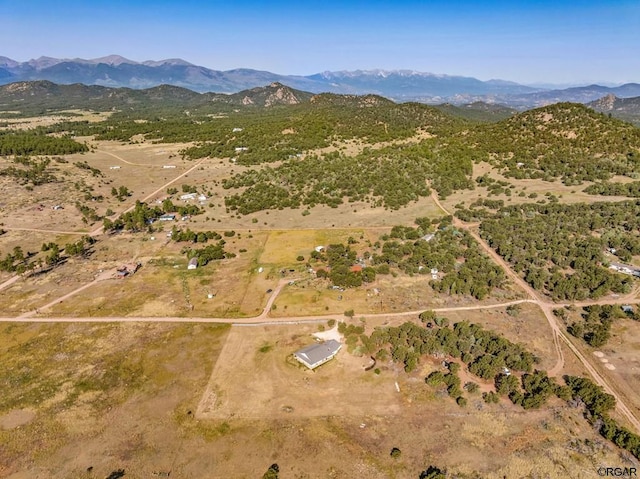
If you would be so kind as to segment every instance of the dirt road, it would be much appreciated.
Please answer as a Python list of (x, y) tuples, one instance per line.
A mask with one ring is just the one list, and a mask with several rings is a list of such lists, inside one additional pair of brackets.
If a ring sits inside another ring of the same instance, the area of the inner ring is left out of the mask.
[[(553, 309), (569, 305), (584, 306), (595, 304), (639, 304), (640, 300), (636, 298), (637, 288), (630, 294), (612, 299), (605, 299), (575, 303), (553, 303), (544, 298), (511, 269), (510, 265), (489, 246), (474, 229), (478, 224), (466, 224), (454, 217), (453, 223), (456, 227), (468, 231), (486, 253), (504, 270), (506, 275), (527, 294), (529, 298), (497, 304), (439, 308), (434, 308), (435, 312), (465, 311), (498, 308), (524, 303), (536, 304), (543, 312), (552, 331), (557, 358), (556, 364), (548, 372), (550, 376), (558, 376), (564, 367), (564, 358), (561, 342), (565, 343), (595, 380), (607, 392), (615, 397), (618, 411), (627, 418), (636, 430), (640, 432), (640, 421), (625, 403), (623, 399), (563, 331), (563, 327), (553, 313)], [(237, 325), (280, 324), (295, 324), (335, 319), (340, 316), (335, 314), (287, 317), (272, 317), (270, 313), (273, 305), (283, 288), (290, 282), (297, 280), (286, 279), (279, 282), (261, 313), (257, 316), (244, 318), (196, 318), (174, 317), (95, 317), (73, 318), (48, 317), (41, 313), (48, 308), (92, 286), (96, 281), (90, 282), (34, 311), (29, 312), (17, 317), (8, 317), (0, 318), (0, 322), (68, 322), (72, 323), (77, 322), (160, 322), (183, 323), (231, 323)], [(387, 318), (416, 317), (424, 310), (358, 315), (366, 318)], [(200, 166), (207, 159), (202, 159), (191, 168), (147, 196), (144, 201), (158, 194), (171, 184)], [(18, 275), (0, 284), (0, 289), (7, 287), (19, 279)], [(432, 192), (432, 198), (445, 214), (450, 214), (442, 205), (436, 195)], [(94, 235), (99, 234), (101, 227), (90, 234)], [(123, 212), (133, 210), (132, 206)]]
[(0, 284), (0, 290), (1, 290), (8, 287), (20, 279), (21, 277), (20, 275), (16, 275), (12, 277)]
[[(190, 173), (199, 167), (204, 162), (209, 158), (205, 157), (199, 161), (193, 166), (181, 174), (166, 183), (139, 201), (144, 202), (156, 196), (160, 193), (166, 190), (168, 186), (169, 186)], [(103, 233), (104, 227), (100, 226), (90, 233), (90, 236), (96, 236)], [(135, 207), (135, 203), (118, 214), (121, 215), (133, 210)], [(108, 152), (112, 156), (117, 156)]]
[[(473, 230), (471, 225), (464, 223), (453, 215), (453, 224), (458, 228), (466, 230), (479, 244), (482, 248), (505, 272), (515, 283), (523, 289), (532, 300), (536, 304), (541, 308), (552, 330), (554, 345), (558, 358), (555, 366), (548, 372), (550, 376), (556, 376), (562, 371), (564, 364), (564, 358), (560, 341), (562, 340), (576, 356), (595, 381), (599, 385), (608, 393), (616, 397), (616, 409), (632, 424), (636, 431), (640, 431), (640, 421), (623, 400), (621, 396), (596, 369), (592, 364), (578, 349), (564, 332), (562, 327), (552, 310), (565, 305), (548, 302), (516, 273), (511, 269), (510, 265)], [(604, 300), (579, 303), (584, 305), (604, 303), (608, 304), (617, 303), (637, 303), (638, 301), (628, 295), (613, 301)], [(431, 196), (439, 208), (447, 215), (451, 215), (441, 203), (433, 190)]]

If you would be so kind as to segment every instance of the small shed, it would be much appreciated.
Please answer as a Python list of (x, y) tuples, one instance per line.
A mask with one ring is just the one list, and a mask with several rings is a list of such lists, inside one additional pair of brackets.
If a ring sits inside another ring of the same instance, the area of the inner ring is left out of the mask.
[(198, 261), (197, 257), (195, 257), (190, 259), (188, 265), (187, 269), (192, 270), (197, 268), (198, 266)]
[(314, 369), (334, 358), (341, 348), (342, 344), (335, 340), (329, 340), (321, 343), (314, 344), (306, 347), (294, 353), (294, 358), (310, 369)]

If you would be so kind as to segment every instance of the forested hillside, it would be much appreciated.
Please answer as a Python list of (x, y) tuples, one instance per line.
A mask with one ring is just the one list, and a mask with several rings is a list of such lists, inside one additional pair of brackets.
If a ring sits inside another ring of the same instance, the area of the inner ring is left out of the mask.
[[(600, 297), (610, 292), (619, 293), (627, 292), (633, 280), (631, 276), (615, 273), (607, 267), (610, 261), (625, 261), (640, 253), (640, 201), (627, 201), (620, 203), (604, 203), (564, 205), (560, 204), (540, 204), (516, 205), (500, 208), (481, 223), (481, 234), (493, 248), (519, 272), (532, 287), (548, 294), (556, 300), (577, 300)], [(606, 258), (604, 252), (612, 247), (618, 257)]]
[(614, 175), (634, 175), (640, 171), (640, 130), (632, 125), (596, 112), (582, 105), (562, 103), (525, 112), (495, 124), (478, 127), (468, 139), (481, 152), (485, 159), (501, 169), (505, 175), (515, 178), (540, 178), (546, 180), (560, 179), (566, 184), (578, 184), (584, 181), (605, 180)]

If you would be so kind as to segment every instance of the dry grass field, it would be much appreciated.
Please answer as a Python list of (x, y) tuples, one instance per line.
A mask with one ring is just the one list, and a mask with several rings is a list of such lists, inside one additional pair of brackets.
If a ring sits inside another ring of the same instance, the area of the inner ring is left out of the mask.
[[(567, 186), (558, 181), (549, 182), (538, 179), (526, 179), (520, 180), (503, 176), (487, 163), (481, 163), (473, 165), (473, 175), (474, 179), (486, 174), (493, 179), (505, 181), (513, 185), (510, 197), (503, 194), (488, 196), (488, 188), (476, 185), (475, 190), (461, 190), (454, 193), (442, 201), (443, 205), (450, 211), (454, 211), (454, 205), (461, 203), (467, 205), (479, 199), (487, 198), (504, 201), (506, 205), (520, 203), (535, 203), (547, 199), (546, 194), (551, 194), (557, 197), (560, 203), (576, 203), (580, 202), (591, 203), (601, 201), (624, 201), (627, 197), (606, 197), (598, 195), (592, 195), (582, 192), (591, 182), (586, 182), (581, 185)], [(630, 177), (616, 176), (611, 181), (624, 183), (633, 181)], [(525, 196), (518, 196), (523, 192)], [(534, 194), (533, 198), (528, 196)]]
[[(29, 325), (5, 324), (0, 332), (0, 378), (7, 392), (0, 401), (0, 478), (103, 478), (122, 468), (130, 478), (163, 477), (259, 478), (271, 463), (278, 463), (284, 478), (414, 478), (431, 463), (455, 473), (492, 479), (528, 477), (577, 478), (597, 477), (596, 468), (603, 464), (627, 465), (612, 445), (597, 437), (581, 417), (581, 412), (557, 401), (542, 410), (525, 412), (507, 402), (488, 406), (475, 394), (466, 408), (460, 408), (440, 390), (424, 384), (423, 377), (439, 365), (428, 359), (409, 376), (392, 364), (382, 364), (380, 376), (362, 368), (367, 361), (342, 350), (336, 359), (312, 373), (286, 359), (296, 348), (309, 343), (318, 325), (242, 327), (130, 323), (93, 325)], [(195, 418), (199, 403), (210, 379), (217, 387), (218, 399), (210, 419)], [(393, 446), (402, 450), (401, 458), (392, 458), (389, 453)]]
[[(278, 279), (256, 274), (256, 256), (264, 241), (265, 233), (228, 240), (227, 249), (236, 253), (236, 258), (216, 261), (195, 270), (187, 270), (187, 258), (179, 253), (184, 244), (168, 242), (164, 235), (156, 235), (156, 240), (151, 241), (149, 235), (142, 241), (134, 235), (117, 235), (105, 254), (109, 259), (101, 269), (114, 268), (124, 261), (136, 260), (142, 262), (142, 267), (133, 275), (127, 278), (102, 281), (83, 292), (53, 307), (48, 314), (59, 316), (168, 316), (224, 317), (251, 316), (261, 313), (268, 298), (265, 290), (276, 287)], [(240, 249), (248, 250), (241, 253)]]
[(478, 301), (469, 296), (461, 296), (435, 292), (429, 284), (430, 277), (420, 276), (410, 277), (406, 276), (378, 275), (375, 281), (359, 288), (347, 289), (342, 291), (338, 289), (331, 289), (329, 281), (312, 277), (296, 283), (282, 292), (274, 303), (276, 307), (274, 314), (281, 316), (291, 316), (321, 314), (342, 314), (345, 310), (353, 309), (356, 315), (391, 313), (448, 307), (496, 304), (522, 298), (522, 294), (512, 290), (498, 290), (485, 300)]
[[(2, 123), (6, 123), (8, 126), (0, 126), (0, 130), (6, 129), (27, 130), (43, 126), (50, 126), (65, 121), (77, 121), (102, 122), (111, 116), (111, 112), (92, 112), (80, 110), (68, 110), (59, 112), (55, 115), (33, 117), (17, 118), (2, 118)], [(4, 116), (0, 113), (0, 117)]]
[[(638, 354), (640, 350), (640, 323), (629, 318), (618, 318), (613, 321), (611, 329), (611, 337), (603, 346), (596, 348), (590, 346), (581, 339), (573, 338), (573, 342), (584, 355), (592, 358), (592, 363), (597, 369), (599, 373), (609, 381), (623, 398), (625, 402), (636, 415), (640, 414), (640, 398), (638, 386), (640, 382), (640, 362)], [(562, 371), (568, 374), (576, 374), (572, 369), (575, 365), (575, 355), (565, 352), (565, 366)], [(580, 319), (582, 308), (578, 308), (569, 312), (565, 324), (570, 324)], [(583, 369), (579, 367), (580, 374), (585, 375)], [(621, 423), (625, 423), (625, 418), (620, 418)]]
[[(481, 302), (466, 296), (452, 296), (434, 292), (425, 276), (379, 275), (374, 282), (362, 287), (344, 291), (329, 289), (329, 281), (318, 279), (304, 267), (315, 246), (346, 242), (350, 236), (357, 241), (353, 248), (364, 250), (388, 229), (354, 229), (290, 230), (237, 230), (236, 235), (226, 239), (225, 249), (236, 254), (235, 258), (212, 262), (196, 270), (186, 270), (187, 260), (180, 250), (189, 244), (169, 241), (164, 231), (154, 233), (102, 235), (87, 258), (71, 258), (48, 273), (23, 279), (4, 289), (0, 301), (3, 313), (10, 316), (36, 310), (77, 289), (99, 276), (128, 262), (140, 262), (143, 267), (135, 274), (124, 279), (109, 279), (102, 281), (44, 310), (39, 314), (67, 317), (116, 316), (248, 317), (260, 314), (268, 301), (270, 294), (282, 277), (295, 280), (295, 284), (286, 287), (276, 299), (273, 316), (294, 316), (318, 314), (341, 314), (348, 309), (354, 309), (357, 314), (389, 313), (441, 307), (493, 304), (522, 298), (522, 294), (511, 285)], [(0, 238), (3, 251), (10, 252), (15, 245), (22, 244), (25, 251), (38, 252), (42, 243), (55, 239), (61, 246), (78, 239), (77, 235), (62, 235), (52, 238), (44, 234), (21, 231), (10, 231)], [(200, 229), (190, 220), (176, 223), (178, 227)], [(302, 262), (297, 260), (298, 255), (306, 258)]]
[[(394, 387), (395, 375), (385, 377), (361, 373), (370, 362), (369, 358), (357, 358), (344, 351), (333, 361), (314, 371), (309, 371), (290, 357), (295, 351), (314, 342), (312, 333), (318, 331), (317, 323), (297, 326), (233, 326), (213, 371), (208, 389), (211, 394), (203, 396), (196, 417), (210, 419), (250, 418), (255, 419), (278, 419), (323, 416), (385, 415), (398, 413), (399, 397)], [(371, 397), (371, 389), (378, 391), (375, 397)], [(339, 386), (349, 384), (348, 389)]]

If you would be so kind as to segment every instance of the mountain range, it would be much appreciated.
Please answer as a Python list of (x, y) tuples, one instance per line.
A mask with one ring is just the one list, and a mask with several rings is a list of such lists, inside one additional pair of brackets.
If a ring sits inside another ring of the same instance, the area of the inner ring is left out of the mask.
[(498, 103), (522, 109), (564, 101), (584, 103), (591, 102), (609, 94), (622, 98), (640, 96), (640, 84), (631, 83), (617, 87), (594, 85), (573, 88), (545, 90), (502, 80), (482, 81), (471, 77), (443, 75), (405, 70), (388, 71), (380, 70), (325, 72), (307, 76), (285, 75), (250, 69), (237, 69), (221, 71), (195, 65), (181, 59), (136, 62), (117, 55), (92, 59), (62, 59), (43, 57), (25, 62), (19, 62), (6, 57), (0, 57), (0, 85), (22, 81), (46, 80), (60, 84), (81, 84), (142, 89), (165, 84), (183, 87), (198, 92), (233, 93), (277, 82), (299, 90), (315, 93), (326, 92), (348, 94), (376, 94), (398, 101), (417, 101), (434, 104), (440, 103), (465, 104), (480, 101), (488, 103)]

